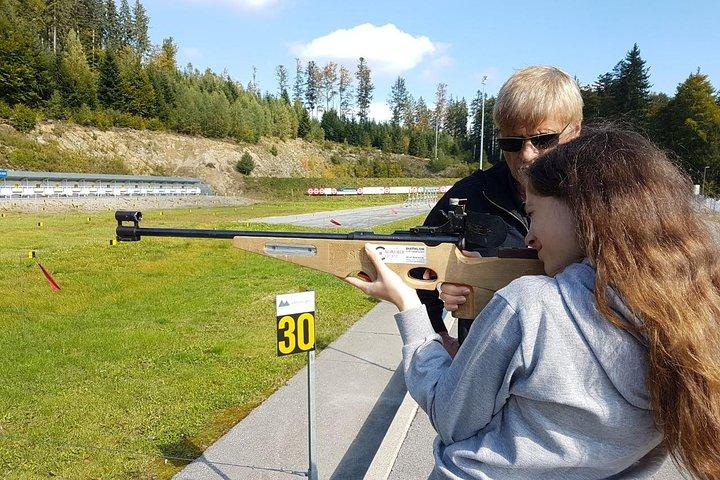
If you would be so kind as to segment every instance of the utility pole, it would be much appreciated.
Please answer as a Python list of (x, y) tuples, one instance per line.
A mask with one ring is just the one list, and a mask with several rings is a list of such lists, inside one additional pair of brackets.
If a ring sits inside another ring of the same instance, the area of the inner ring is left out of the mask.
[(482, 108), (481, 117), (481, 125), (480, 148), (480, 170), (484, 169), (483, 168), (483, 150), (484, 128), (484, 116), (485, 108), (484, 110), (485, 100), (485, 87), (487, 76), (483, 76), (481, 84), (482, 86), (482, 91), (481, 110)]
[(702, 195), (706, 195), (705, 189), (706, 173), (709, 166), (705, 166), (704, 169), (703, 173), (702, 188)]

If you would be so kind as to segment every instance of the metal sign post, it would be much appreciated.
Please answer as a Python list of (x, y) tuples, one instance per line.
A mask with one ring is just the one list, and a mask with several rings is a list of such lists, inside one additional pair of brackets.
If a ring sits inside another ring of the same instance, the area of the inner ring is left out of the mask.
[(316, 399), (315, 392), (316, 388), (315, 365), (315, 291), (307, 291), (299, 293), (276, 295), (277, 342), (277, 355), (281, 356), (303, 352), (307, 352), (308, 393), (308, 469), (306, 476), (311, 480), (318, 480), (318, 472), (316, 460)]
[(309, 465), (308, 476), (310, 480), (318, 480), (318, 473), (316, 461), (316, 421), (315, 374), (315, 350), (308, 351), (308, 362), (307, 366), (308, 378), (308, 443)]

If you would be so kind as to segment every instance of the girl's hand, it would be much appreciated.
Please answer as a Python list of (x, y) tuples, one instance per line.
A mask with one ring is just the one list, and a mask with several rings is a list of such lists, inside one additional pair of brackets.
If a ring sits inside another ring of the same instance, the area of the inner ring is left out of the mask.
[(347, 277), (343, 280), (356, 287), (368, 295), (378, 299), (385, 300), (395, 304), (400, 311), (411, 309), (421, 305), (420, 301), (415, 290), (409, 286), (379, 258), (375, 250), (375, 245), (368, 243), (365, 246), (365, 252), (373, 263), (377, 273), (377, 278), (372, 282), (363, 280), (355, 277)]

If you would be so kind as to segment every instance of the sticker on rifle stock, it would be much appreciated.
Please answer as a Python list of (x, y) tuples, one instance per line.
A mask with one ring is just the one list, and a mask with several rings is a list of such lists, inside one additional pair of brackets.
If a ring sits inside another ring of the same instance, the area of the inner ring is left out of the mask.
[(422, 265), (427, 264), (427, 248), (423, 246), (397, 245), (383, 244), (379, 244), (374, 247), (381, 260), (385, 263), (413, 264)]

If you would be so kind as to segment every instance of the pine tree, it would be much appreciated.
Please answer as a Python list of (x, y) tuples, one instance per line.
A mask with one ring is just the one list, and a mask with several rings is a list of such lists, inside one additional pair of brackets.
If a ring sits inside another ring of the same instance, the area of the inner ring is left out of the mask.
[(307, 65), (305, 87), (305, 99), (308, 109), (314, 113), (320, 99), (322, 74), (320, 70), (316, 65), (314, 61), (309, 61)]
[(467, 132), (467, 123), (468, 111), (467, 104), (464, 98), (463, 99), (457, 100), (450, 99), (446, 112), (445, 131), (453, 137), (459, 145), (460, 144), (465, 141)]
[(333, 62), (329, 62), (323, 69), (321, 82), (323, 94), (325, 99), (325, 111), (330, 110), (330, 104), (337, 94), (337, 89), (336, 84), (338, 80), (337, 69), (337, 64)]
[(287, 69), (282, 65), (278, 65), (276, 68), (276, 75), (278, 82), (278, 93), (279, 97), (283, 99), (288, 105), (290, 102), (288, 91), (288, 78)]
[(372, 93), (374, 87), (371, 81), (371, 72), (364, 58), (360, 56), (356, 76), (358, 81), (357, 94), (357, 99), (356, 103), (358, 112), (358, 117), (361, 122), (366, 122), (368, 118), (369, 108), (373, 97)]
[(45, 24), (47, 33), (46, 37), (52, 48), (53, 53), (56, 55), (60, 47), (63, 35), (70, 27), (72, 18), (72, 3), (67, 0), (46, 0), (46, 4), (44, 24)]
[(402, 121), (404, 126), (409, 127), (413, 127), (415, 124), (415, 99), (409, 92), (402, 107)]
[(594, 89), (599, 99), (597, 110), (597, 117), (614, 117), (618, 113), (617, 98), (617, 86), (616, 79), (613, 73), (608, 72), (598, 77), (598, 79), (594, 85)]
[(432, 113), (428, 107), (423, 97), (419, 97), (415, 105), (415, 119), (414, 123), (421, 129), (426, 129), (430, 127), (431, 123)]
[(116, 6), (114, 0), (107, 0), (105, 6), (105, 20), (102, 35), (102, 42), (105, 48), (112, 47), (119, 47), (121, 44), (121, 37), (119, 21)]
[(302, 101), (304, 96), (303, 87), (303, 75), (302, 64), (300, 60), (296, 57), (296, 67), (295, 80), (293, 88), (293, 102)]
[(121, 0), (121, 4), (119, 12), (118, 24), (119, 42), (120, 46), (131, 45), (134, 43), (134, 23), (129, 5), (128, 0)]
[(306, 109), (299, 104), (299, 100), (295, 101), (296, 111), (299, 105), (299, 110), (298, 137), (306, 139), (310, 136), (312, 129), (311, 120)]
[(88, 54), (89, 60), (92, 65), (97, 65), (100, 53), (99, 49), (104, 7), (103, 3), (96, 0), (75, 0), (72, 11), (73, 25), (85, 50)]
[(583, 119), (588, 120), (599, 117), (600, 113), (600, 105), (601, 99), (598, 93), (592, 85), (579, 86), (583, 103)]
[(404, 78), (398, 77), (391, 87), (390, 95), (388, 100), (388, 104), (392, 113), (391, 122), (392, 125), (399, 125), (403, 119), (403, 115), (408, 103), (409, 95), (406, 87)]
[(107, 108), (122, 110), (123, 105), (123, 101), (120, 90), (120, 78), (116, 55), (113, 49), (107, 49), (104, 54), (100, 66), (98, 82), (98, 98), (101, 105)]
[(50, 73), (51, 69), (51, 62), (49, 56), (41, 46), (39, 40), (39, 29), (30, 21), (26, 21), (17, 15), (9, 2), (0, 2), (0, 98), (10, 104), (21, 103), (33, 106), (38, 106), (49, 97), (53, 87)]
[(351, 85), (352, 81), (349, 70), (345, 67), (341, 65), (340, 68), (338, 89), (339, 103), (339, 112), (341, 117), (345, 118), (348, 114), (350, 110)]
[(96, 103), (96, 82), (95, 77), (88, 63), (82, 46), (74, 30), (70, 29), (66, 37), (64, 44), (64, 48), (61, 56), (59, 72), (60, 74), (60, 82), (63, 92), (64, 97), (69, 107), (78, 108), (84, 104), (90, 107), (94, 107)]
[(641, 57), (638, 45), (634, 44), (633, 48), (628, 52), (624, 60), (620, 62), (616, 68), (616, 106), (620, 115), (637, 126), (647, 126), (648, 114), (648, 102), (650, 86), (648, 68), (645, 61)]
[(708, 175), (713, 179), (720, 175), (720, 107), (715, 103), (714, 90), (707, 76), (698, 71), (690, 76), (677, 87), (676, 95), (668, 104), (662, 115), (663, 144), (675, 152), (682, 163), (698, 183), (705, 166), (709, 166)]
[(434, 158), (438, 159), (438, 144), (439, 132), (443, 127), (442, 123), (445, 116), (445, 109), (447, 90), (447, 85), (441, 82), (437, 85), (433, 121), (433, 127), (435, 131), (434, 152)]
[(473, 161), (477, 161), (484, 156), (482, 151), (480, 153), (480, 146), (483, 142), (483, 149), (484, 147), (484, 141), (480, 142), (483, 135), (483, 102), (482, 92), (478, 90), (475, 98), (471, 101), (470, 106), (471, 129), (469, 136), (470, 143), (473, 153)]
[(155, 93), (146, 70), (142, 66), (139, 58), (134, 50), (131, 46), (127, 45), (119, 50), (117, 58), (119, 77), (119, 89), (121, 97), (121, 105), (123, 110), (135, 115), (144, 116), (149, 116), (154, 111), (155, 103)]
[(133, 45), (140, 57), (143, 58), (148, 53), (150, 46), (150, 41), (148, 31), (150, 21), (145, 9), (139, 0), (136, 0), (134, 6), (133, 14), (134, 18), (132, 31)]

